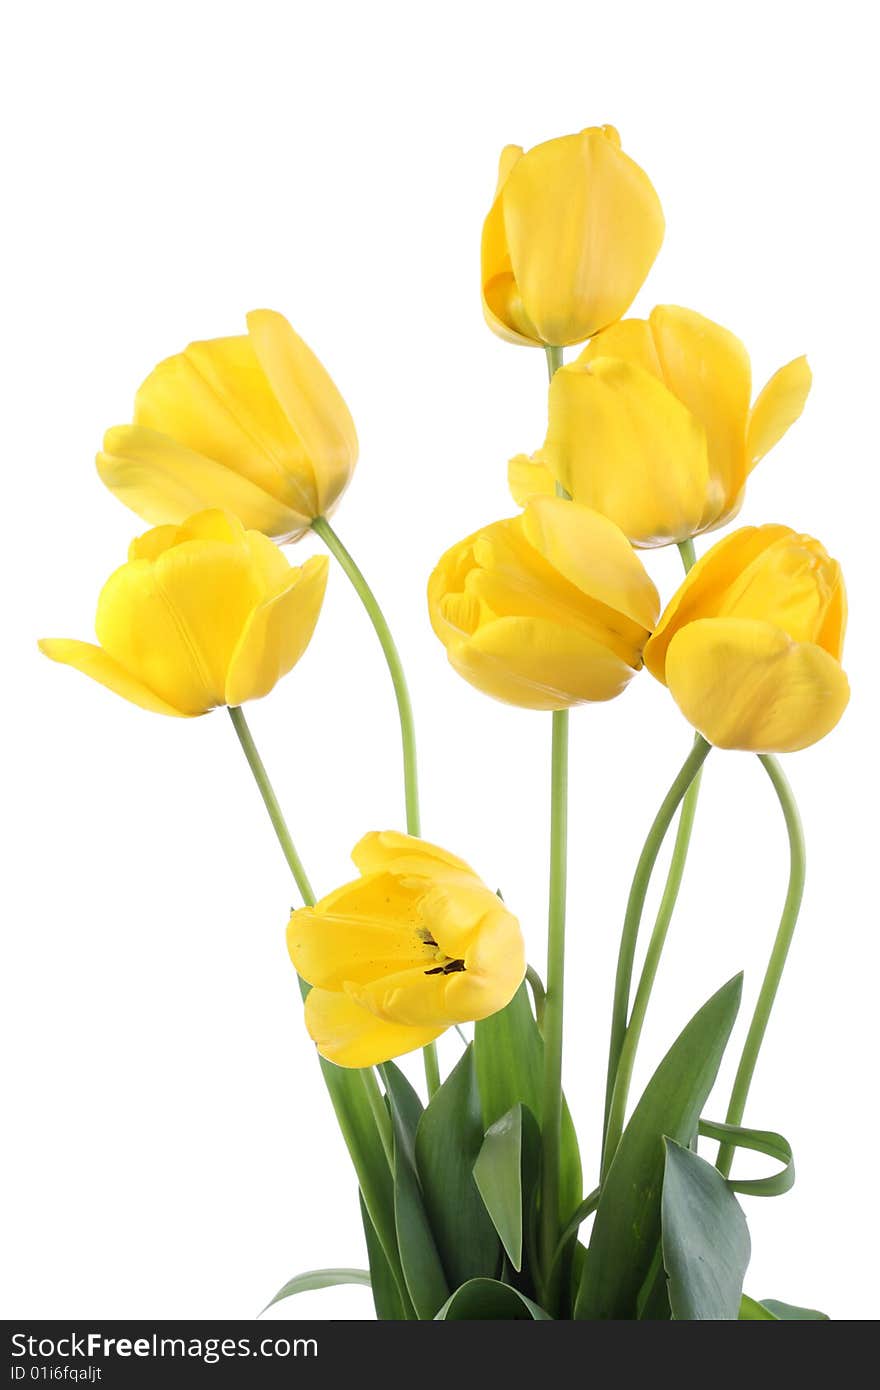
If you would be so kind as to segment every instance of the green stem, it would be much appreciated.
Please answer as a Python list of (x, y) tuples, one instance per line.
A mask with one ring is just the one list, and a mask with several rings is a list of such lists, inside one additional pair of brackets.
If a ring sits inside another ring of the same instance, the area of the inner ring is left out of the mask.
[[(312, 522), (312, 527), (345, 572), (369, 616), (384, 654), (393, 685), (399, 716), (403, 755), (406, 828), (410, 835), (417, 836), (421, 834), (415, 728), (411, 701), (401, 659), (383, 611), (360, 569), (325, 517), (317, 517)], [(429, 1099), (440, 1087), (440, 1073), (436, 1045), (433, 1041), (423, 1049), (424, 1068)]]
[(563, 364), (563, 358), (564, 350), (561, 346), (547, 345), (545, 349), (549, 377), (551, 381), (554, 374)]
[[(788, 955), (803, 896), (806, 864), (803, 831), (793, 792), (776, 758), (770, 755), (761, 755), (760, 759), (774, 787), (782, 809), (789, 840), (790, 858), (789, 882), (780, 922), (737, 1071), (725, 1120), (726, 1124), (737, 1125), (741, 1123), (750, 1086)], [(730, 1173), (735, 1146), (721, 1144), (715, 1165), (725, 1177)]]
[(542, 1109), (542, 1138), (540, 1255), (545, 1278), (549, 1278), (559, 1234), (559, 1205), (562, 1096), (562, 1064), (567, 852), (567, 796), (569, 712), (565, 709), (552, 714), (550, 850), (547, 980), (543, 1022), (544, 1042), (544, 1063)]
[(700, 770), (710, 750), (710, 744), (698, 734), (693, 747), (665, 797), (650, 829), (638, 862), (629, 895), (620, 944), (615, 985), (606, 1091), (602, 1171), (604, 1177), (622, 1133), (625, 1105), (624, 1089), (615, 1086), (626, 1035), (634, 960), (640, 923), (651, 876), (660, 848), (677, 809)]
[(369, 1104), (389, 1167), (394, 1173), (394, 1165), (391, 1120), (386, 1103), (380, 1092), (373, 1070), (369, 1068), (361, 1071)]
[(304, 903), (309, 906), (314, 905), (316, 898), (286, 823), (279, 803), (241, 707), (229, 707), (229, 715), (261, 795), (277, 838), (290, 868)]
[(545, 988), (539, 974), (530, 964), (526, 970), (526, 980), (532, 993), (536, 1020), (539, 1030), (543, 1031), (543, 1024), (546, 996)]

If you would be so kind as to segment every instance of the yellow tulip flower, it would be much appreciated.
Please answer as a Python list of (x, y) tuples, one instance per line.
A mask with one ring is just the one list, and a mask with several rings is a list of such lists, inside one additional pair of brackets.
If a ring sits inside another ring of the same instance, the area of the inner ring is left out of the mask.
[(445, 646), (451, 664), (470, 684), (502, 701), (531, 709), (559, 710), (587, 701), (604, 701), (618, 695), (642, 664), (642, 651), (660, 609), (657, 591), (622, 532), (607, 518), (573, 502), (550, 497), (535, 499), (520, 516), (491, 524), (448, 550), (429, 579), (428, 598), (432, 627)]
[(761, 753), (795, 751), (817, 742), (837, 724), (849, 700), (849, 684), (840, 664), (846, 621), (846, 593), (840, 568), (818, 541), (780, 525), (742, 528), (719, 542), (696, 563), (669, 604), (645, 649), (645, 665), (667, 687), (687, 719), (707, 740), (719, 747)]
[(361, 877), (321, 899), (316, 905), (292, 912), (287, 935), (290, 956), (300, 976), (313, 986), (305, 1001), (305, 1022), (320, 1054), (341, 1067), (372, 1066), (428, 1044), (453, 1024), (486, 1018), (509, 1003), (525, 975), (524, 943), (517, 919), (463, 861), (426, 841), (395, 832), (372, 832), (360, 841), (351, 855)]
[(137, 392), (133, 424), (109, 429), (96, 462), (103, 482), (131, 509), (152, 524), (178, 524), (202, 508), (223, 508), (239, 518), (245, 526), (281, 541), (299, 538), (317, 516), (330, 516), (353, 475), (358, 449), (354, 425), (344, 401), (322, 364), (280, 314), (260, 309), (247, 315), (248, 335), (191, 343), (184, 351), (160, 363)]
[(678, 542), (728, 523), (740, 509), (749, 473), (802, 413), (812, 379), (804, 356), (778, 370), (751, 405), (751, 366), (745, 347), (732, 333), (693, 311), (672, 306), (655, 307), (648, 320), (624, 320), (595, 337), (575, 361), (556, 372), (550, 388), (548, 433), (543, 448), (531, 459), (520, 456), (510, 462), (509, 479), (514, 498), (523, 503), (529, 496), (553, 493), (557, 479), (574, 498), (614, 519), (635, 546), (652, 547)]
[(66, 639), (45, 639), (38, 644), (50, 659), (72, 666), (141, 708), (172, 716), (194, 717), (220, 705), (235, 706), (263, 696), (297, 663), (309, 643), (322, 605), (328, 569), (326, 556), (311, 557), (301, 568), (291, 568), (282, 552), (258, 531), (246, 531), (235, 517), (219, 511), (204, 511), (180, 525), (156, 527), (131, 543), (128, 561), (112, 574), (99, 596), (96, 623), (98, 644)]
[(485, 316), (492, 330), (506, 340), (520, 344), (562, 346), (580, 343), (624, 315), (649, 272), (664, 237), (664, 219), (657, 195), (645, 172), (621, 150), (619, 134), (612, 126), (604, 126), (544, 142), (525, 153), (519, 146), (507, 146), (502, 153), (495, 199), (484, 224), (481, 253), (482, 298)]

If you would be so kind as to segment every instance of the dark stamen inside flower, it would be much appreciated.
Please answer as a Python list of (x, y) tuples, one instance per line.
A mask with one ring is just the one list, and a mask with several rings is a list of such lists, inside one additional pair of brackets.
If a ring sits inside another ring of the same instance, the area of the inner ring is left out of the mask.
[(463, 959), (451, 960), (444, 964), (423, 972), (427, 975), (435, 975), (441, 973), (445, 975), (464, 971), (466, 967)]

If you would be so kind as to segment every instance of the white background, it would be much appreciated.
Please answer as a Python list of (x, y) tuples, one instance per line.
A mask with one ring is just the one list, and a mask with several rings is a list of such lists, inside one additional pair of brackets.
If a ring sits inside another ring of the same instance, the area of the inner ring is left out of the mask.
[[(746, 1202), (755, 1249), (747, 1289), (859, 1319), (875, 1317), (877, 988), (876, 845), (877, 595), (876, 116), (868, 8), (859, 3), (481, 4), (38, 3), (18, 8), (4, 44), (7, 162), (4, 460), (4, 749), (6, 996), (5, 1316), (251, 1317), (288, 1276), (313, 1266), (364, 1263), (354, 1184), (305, 1033), (283, 933), (294, 892), (224, 711), (180, 723), (141, 712), (35, 653), (38, 635), (91, 636), (96, 592), (142, 524), (101, 487), (91, 462), (105, 427), (128, 420), (134, 388), (158, 360), (193, 339), (239, 331), (249, 307), (280, 308), (324, 359), (350, 404), (362, 439), (359, 471), (335, 522), (384, 602), (406, 658), (418, 720), (425, 834), (468, 858), (519, 913), (536, 963), (544, 948), (549, 717), (498, 706), (455, 678), (425, 619), (424, 582), (441, 550), (482, 523), (513, 511), (505, 487), (506, 458), (543, 440), (544, 356), (500, 342), (482, 324), (477, 249), (501, 148), (612, 121), (658, 187), (668, 238), (635, 309), (682, 302), (734, 328), (752, 351), (756, 388), (782, 363), (807, 350), (816, 380), (805, 416), (753, 476), (742, 522), (782, 521), (817, 534), (844, 565), (851, 593), (850, 710), (831, 738), (784, 762), (801, 802), (810, 853), (806, 905), (745, 1118), (782, 1131), (795, 1145), (799, 1181), (786, 1198)], [(574, 713), (566, 1083), (593, 1178), (614, 956), (629, 878), (646, 829), (691, 737), (666, 692), (644, 673), (618, 702)], [(326, 891), (349, 876), (349, 848), (366, 829), (402, 824), (398, 736), (388, 678), (368, 624), (342, 574), (334, 572), (317, 637), (302, 664), (250, 717), (315, 885)], [(688, 872), (645, 1034), (640, 1082), (689, 1016), (733, 972), (747, 971), (740, 1043), (785, 892), (786, 844), (774, 795), (754, 758), (711, 755)], [(369, 1316), (366, 1289), (307, 1295), (278, 1316)], [(674, 550), (647, 559), (666, 598), (679, 580)], [(710, 1112), (721, 1116), (731, 1075), (728, 1065)]]

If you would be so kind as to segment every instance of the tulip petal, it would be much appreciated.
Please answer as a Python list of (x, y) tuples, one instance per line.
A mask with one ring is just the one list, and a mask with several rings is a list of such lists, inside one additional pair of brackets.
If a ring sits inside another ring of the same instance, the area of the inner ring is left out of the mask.
[(128, 507), (149, 522), (179, 524), (206, 507), (221, 506), (239, 518), (245, 526), (283, 540), (300, 535), (310, 526), (310, 517), (283, 504), (259, 486), (231, 468), (152, 429), (136, 426), (113, 427), (105, 436), (103, 451), (97, 455), (97, 468), (102, 481)]
[(135, 400), (134, 423), (165, 434), (198, 453), (220, 462), (303, 516), (311, 518), (317, 514), (317, 495), (312, 463), (298, 435), (279, 404), (258, 359), (251, 337), (238, 336), (191, 343), (184, 351), (160, 363), (141, 386)]
[(473, 871), (464, 861), (438, 846), (416, 837), (394, 831), (368, 832), (358, 843), (352, 852), (351, 858), (361, 873), (365, 875), (380, 871), (395, 873), (436, 873), (438, 864), (469, 875), (479, 882)]
[(99, 641), (106, 651), (162, 698), (191, 715), (224, 703), (228, 665), (252, 609), (263, 599), (263, 592), (246, 546), (205, 540), (192, 540), (165, 551), (156, 561), (136, 560), (124, 565), (109, 578), (99, 598), (96, 628)]
[(777, 444), (789, 428), (801, 415), (811, 388), (812, 376), (806, 357), (801, 356), (779, 369), (762, 390), (752, 408), (748, 423), (746, 445), (746, 460), (748, 472)]
[(317, 515), (327, 515), (342, 495), (353, 473), (358, 453), (358, 442), (353, 420), (343, 398), (323, 365), (281, 314), (268, 310), (255, 310), (247, 315), (248, 331), (259, 363), (280, 405), (313, 465), (317, 492)]
[(484, 625), (470, 638), (449, 641), (447, 649), (450, 663), (472, 685), (501, 701), (538, 710), (560, 710), (585, 701), (607, 701), (620, 693), (634, 674), (633, 667), (577, 627), (554, 624), (541, 619), (508, 617)]
[(293, 570), (282, 588), (250, 613), (229, 663), (225, 689), (225, 703), (232, 706), (265, 696), (274, 686), (299, 660), (309, 644), (321, 609), (330, 565), (326, 556), (314, 556), (300, 569)]
[(676, 632), (696, 619), (715, 616), (723, 603), (730, 586), (754, 560), (777, 541), (793, 534), (790, 528), (780, 525), (767, 525), (760, 527), (744, 527), (723, 538), (701, 557), (691, 569), (666, 607), (644, 650), (644, 664), (655, 678), (666, 684), (665, 665), (668, 647)]
[(395, 975), (410, 969), (425, 971), (437, 963), (437, 947), (428, 944), (418, 936), (417, 894), (406, 893), (391, 875), (380, 874), (367, 884), (353, 884), (331, 896), (335, 901), (322, 900), (313, 908), (301, 908), (291, 915), (287, 934), (288, 950), (294, 965), (301, 977), (314, 986), (330, 990), (342, 990), (347, 984), (366, 985), (381, 976)]
[(610, 518), (635, 545), (649, 547), (685, 539), (700, 530), (710, 486), (706, 435), (700, 422), (669, 390), (642, 368), (604, 357), (584, 366), (573, 365), (557, 371), (550, 386), (548, 434), (541, 454), (574, 500)]
[(521, 453), (510, 460), (508, 466), (508, 483), (511, 494), (518, 505), (525, 507), (534, 497), (545, 496), (556, 496), (556, 479), (546, 462), (537, 454), (530, 457)]
[(657, 196), (645, 172), (624, 153), (609, 131), (593, 128), (534, 147), (514, 164), (500, 195), (513, 274), (526, 314), (543, 342), (562, 346), (579, 342), (622, 317), (652, 266), (664, 235), (664, 219)]
[(656, 622), (660, 605), (659, 594), (643, 565), (620, 528), (606, 516), (587, 507), (559, 498), (536, 498), (526, 509), (522, 519), (523, 530), (530, 544), (565, 578), (585, 594), (615, 612), (626, 616), (649, 633)]
[(307, 1029), (322, 1056), (339, 1066), (357, 1068), (373, 1066), (425, 1046), (443, 1033), (446, 1026), (414, 1027), (382, 1020), (344, 993), (315, 988), (310, 991), (305, 1002), (305, 1021)]
[(133, 676), (119, 663), (100, 647), (94, 644), (70, 639), (44, 639), (39, 642), (40, 650), (53, 661), (73, 667), (130, 702), (149, 711), (175, 717), (188, 717), (189, 712), (177, 708), (161, 698), (140, 680)]
[(798, 751), (815, 743), (836, 726), (849, 700), (848, 680), (838, 662), (816, 644), (793, 642), (784, 631), (772, 624), (751, 619), (711, 618), (691, 622), (674, 635), (666, 657), (667, 685), (687, 720), (717, 747), (761, 753)]

